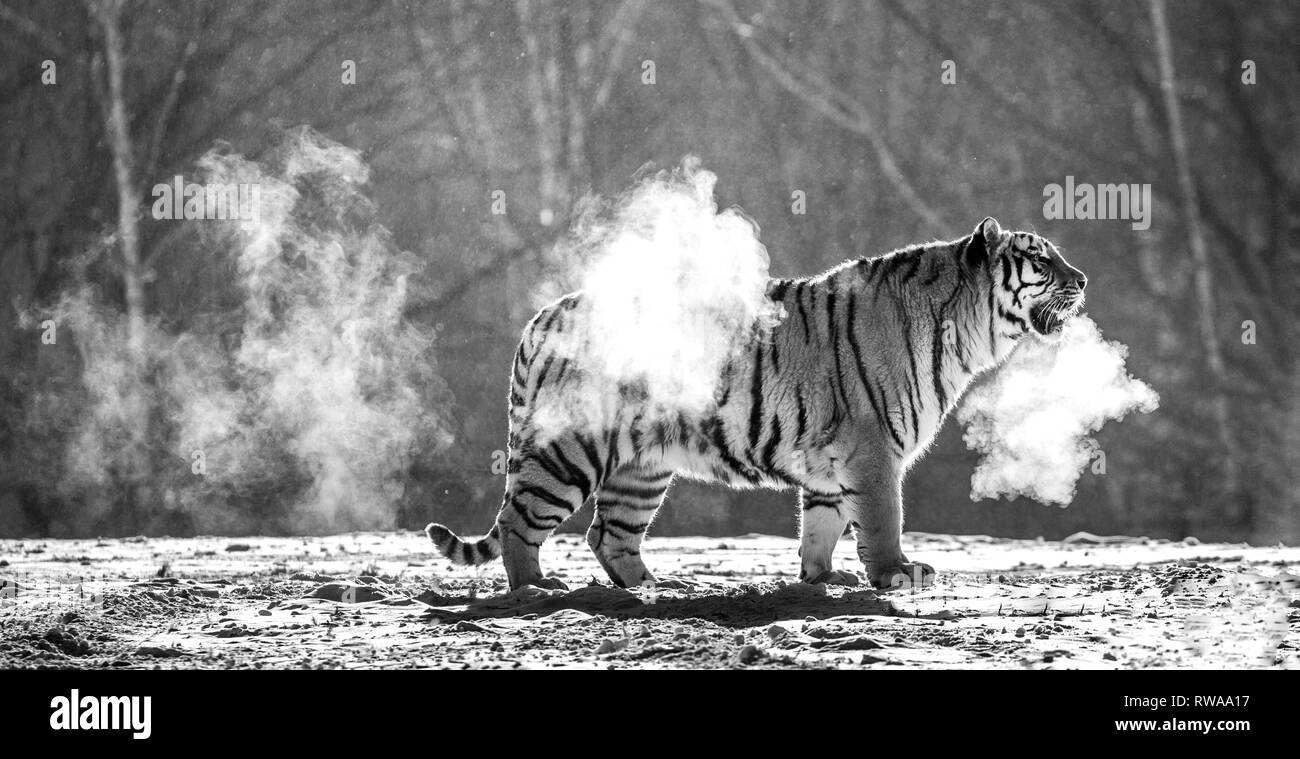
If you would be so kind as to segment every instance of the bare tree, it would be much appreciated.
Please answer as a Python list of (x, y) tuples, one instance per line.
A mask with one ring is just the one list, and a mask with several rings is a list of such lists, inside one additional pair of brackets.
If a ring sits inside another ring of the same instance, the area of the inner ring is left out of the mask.
[(112, 159), (117, 200), (117, 241), (121, 257), (121, 274), (125, 295), (129, 364), (133, 375), (122, 390), (135, 396), (127, 408), (127, 420), (131, 449), (127, 454), (130, 469), (128, 476), (135, 484), (147, 481), (149, 465), (147, 452), (149, 404), (145, 397), (146, 345), (146, 326), (145, 279), (140, 256), (139, 220), (142, 200), (134, 175), (134, 153), (123, 82), (126, 63), (120, 24), (125, 0), (95, 0), (87, 6), (102, 35), (105, 89), (103, 115)]
[(803, 100), (811, 107), (835, 124), (865, 138), (872, 149), (882, 172), (908, 206), (925, 224), (930, 234), (943, 234), (950, 230), (944, 215), (923, 198), (902, 168), (867, 106), (831, 82), (827, 77), (811, 68), (790, 60), (783, 60), (766, 49), (754, 36), (755, 26), (743, 21), (728, 0), (706, 0), (737, 35), (746, 52), (784, 89)]
[(1175, 69), (1164, 0), (1150, 0), (1150, 14), (1155, 38), (1161, 85), (1172, 153), (1178, 180), (1178, 198), (1192, 256), (1198, 327), (1207, 367), (1215, 386), (1212, 390), (1212, 407), (1223, 457), (1223, 492), (1230, 495), (1238, 494), (1238, 468), (1232, 435), (1225, 363), (1215, 330), (1216, 321), (1212, 266), (1198, 213), (1197, 189), (1192, 177), (1182, 111), (1175, 83)]
[[(532, 152), (521, 159), (499, 148), (509, 137), (501, 109), (492, 107), (484, 81), (475, 32), (490, 24), (500, 24), (503, 17), (455, 2), (445, 24), (420, 17), (415, 10), (407, 9), (407, 39), (416, 67), (425, 73), (429, 91), (454, 138), (457, 155), (478, 181), (489, 187), (506, 174), (517, 174), (521, 162), (535, 190), (525, 195), (538, 209), (535, 218), (519, 214), (519, 203), (507, 203), (505, 213), (493, 215), (490, 231), (497, 252), (442, 289), (444, 294), (418, 308), (417, 314), (439, 311), (454, 304), (477, 284), (536, 258), (562, 234), (574, 201), (590, 181), (592, 171), (586, 150), (589, 123), (609, 102), (614, 80), (625, 65), (633, 31), (646, 6), (645, 0), (624, 0), (606, 14), (590, 14), (582, 6), (567, 10), (538, 4), (533, 0), (518, 0), (504, 32), (518, 38), (523, 50), (522, 93), (528, 120), (519, 126)], [(511, 303), (526, 309), (526, 299), (514, 299)]]

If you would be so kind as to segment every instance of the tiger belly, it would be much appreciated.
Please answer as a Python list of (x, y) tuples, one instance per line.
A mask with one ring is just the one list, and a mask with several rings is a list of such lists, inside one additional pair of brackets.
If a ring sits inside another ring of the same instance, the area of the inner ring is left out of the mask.
[(727, 485), (738, 489), (765, 488), (782, 490), (797, 487), (827, 492), (838, 490), (833, 451), (823, 448), (800, 448), (781, 446), (772, 451), (754, 450), (734, 442), (740, 436), (708, 434), (712, 426), (707, 418), (702, 424), (684, 425), (669, 434), (677, 439), (673, 443), (642, 445), (639, 449), (631, 447), (634, 440), (645, 441), (645, 435), (621, 434), (620, 456), (651, 469), (670, 471), (690, 479)]

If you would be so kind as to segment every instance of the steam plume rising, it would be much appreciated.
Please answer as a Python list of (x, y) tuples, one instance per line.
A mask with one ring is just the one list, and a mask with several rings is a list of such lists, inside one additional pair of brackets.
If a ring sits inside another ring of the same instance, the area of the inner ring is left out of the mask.
[(1108, 420), (1119, 420), (1134, 410), (1149, 413), (1159, 405), (1154, 389), (1126, 373), (1127, 348), (1118, 342), (1104, 340), (1096, 324), (1081, 316), (1069, 319), (1055, 344), (1030, 338), (1022, 343), (988, 382), (971, 390), (956, 413), (965, 428), (964, 440), (969, 448), (983, 455), (972, 477), (971, 499), (1026, 496), (1047, 504), (1069, 505), (1083, 469), (1097, 453), (1097, 443), (1087, 435), (1100, 429)]
[(611, 202), (587, 199), (568, 239), (558, 250), (571, 271), (570, 280), (582, 284), (581, 331), (568, 336), (559, 351), (584, 363), (587, 373), (584, 390), (576, 401), (568, 394), (535, 415), (539, 422), (590, 419), (616, 397), (621, 385), (634, 385), (645, 394), (650, 412), (673, 410), (700, 411), (713, 401), (723, 367), (759, 328), (771, 323), (777, 314), (764, 295), (768, 280), (769, 257), (758, 237), (758, 227), (736, 208), (718, 211), (713, 192), (717, 177), (688, 156), (676, 170), (650, 174)]
[[(71, 329), (81, 358), (81, 389), (34, 399), (33, 411), (58, 404), (75, 423), (58, 480), (65, 496), (85, 504), (88, 517), (105, 513), (113, 494), (128, 418), (149, 415), (152, 470), (136, 528), (235, 533), (252, 529), (312, 532), (391, 527), (413, 455), (432, 453), (450, 441), (440, 409), (447, 400), (432, 352), (433, 337), (402, 318), (417, 259), (394, 247), (363, 191), (369, 174), (358, 153), (301, 129), (263, 164), (215, 151), (198, 162), (206, 183), (257, 185), (260, 205), (255, 220), (190, 222), (200, 237), (196, 267), (218, 266), (228, 275), (206, 299), (219, 305), (181, 314), (179, 331), (158, 317), (147, 322), (145, 376), (134, 374), (125, 359), (126, 319), (87, 286), (66, 292), (50, 315)], [(166, 255), (193, 255), (180, 247)]]

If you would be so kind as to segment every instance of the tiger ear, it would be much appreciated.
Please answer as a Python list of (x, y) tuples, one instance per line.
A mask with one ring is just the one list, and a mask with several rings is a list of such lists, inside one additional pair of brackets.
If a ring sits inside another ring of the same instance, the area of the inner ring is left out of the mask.
[(991, 250), (996, 247), (1003, 233), (1002, 228), (997, 220), (990, 216), (984, 219), (977, 227), (974, 234), (978, 238), (982, 238), (987, 248)]
[(972, 234), (965, 250), (965, 258), (968, 265), (977, 266), (987, 261), (991, 250), (995, 249), (1002, 233), (1000, 226), (996, 220), (991, 217), (986, 217), (976, 228)]

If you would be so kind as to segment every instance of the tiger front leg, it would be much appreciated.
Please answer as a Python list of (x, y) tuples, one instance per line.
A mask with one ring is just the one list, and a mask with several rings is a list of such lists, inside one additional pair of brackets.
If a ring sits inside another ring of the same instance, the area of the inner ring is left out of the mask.
[(888, 590), (928, 586), (934, 582), (935, 569), (927, 564), (909, 561), (901, 549), (902, 512), (901, 470), (892, 456), (883, 453), (877, 456), (850, 457), (844, 464), (839, 475), (845, 500), (850, 503), (857, 518), (856, 536), (858, 556), (863, 563), (869, 580), (876, 588)]
[(840, 494), (801, 489), (799, 496), (800, 514), (800, 548), (801, 568), (799, 578), (802, 582), (850, 586), (860, 585), (861, 580), (855, 573), (832, 569), (833, 552), (849, 520), (850, 504), (846, 503)]

